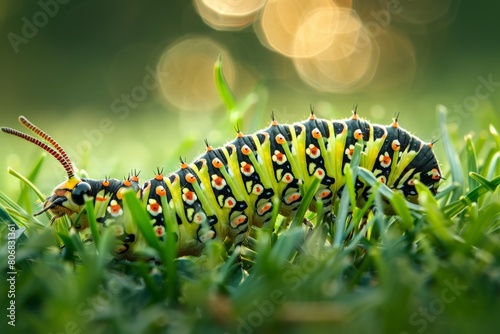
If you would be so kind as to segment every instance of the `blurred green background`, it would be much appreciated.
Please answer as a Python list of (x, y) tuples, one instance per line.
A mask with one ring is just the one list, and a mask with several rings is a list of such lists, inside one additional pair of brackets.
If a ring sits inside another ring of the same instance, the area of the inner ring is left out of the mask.
[[(22, 129), (16, 117), (23, 114), (58, 140), (78, 167), (86, 169), (91, 178), (124, 177), (132, 169), (142, 170), (142, 180), (150, 178), (158, 165), (168, 171), (177, 170), (179, 154), (190, 161), (203, 150), (206, 137), (214, 147), (234, 138), (234, 124), (214, 87), (213, 64), (222, 53), (224, 72), (240, 104), (248, 107), (239, 127), (248, 133), (267, 126), (271, 110), (281, 123), (305, 120), (312, 104), (318, 116), (334, 119), (348, 117), (355, 103), (361, 116), (377, 123), (387, 124), (398, 111), (401, 125), (424, 140), (439, 139), (436, 104), (449, 107), (449, 127), (453, 142), (464, 146), (463, 134), (474, 132), (476, 147), (482, 146), (477, 166), (484, 167), (484, 150), (493, 156), (496, 148), (486, 125), (500, 126), (500, 70), (497, 20), (499, 5), (492, 1), (420, 0), (319, 0), (151, 1), (1, 0), (0, 5), (0, 74), (0, 125)], [(301, 262), (280, 268), (288, 255), (275, 246), (276, 257), (266, 253), (270, 241), (262, 237), (253, 276), (230, 294), (230, 301), (214, 292), (220, 270), (217, 261), (197, 262), (200, 271), (194, 280), (183, 276), (181, 307), (177, 310), (162, 300), (143, 306), (152, 290), (135, 288), (128, 277), (112, 276), (104, 267), (104, 256), (90, 256), (78, 272), (59, 259), (59, 253), (48, 249), (50, 232), (36, 233), (18, 256), (39, 258), (18, 280), (18, 329), (35, 326), (34, 332), (60, 331), (65, 324), (97, 325), (100, 333), (119, 328), (124, 332), (140, 332), (140, 326), (192, 328), (203, 333), (233, 326), (234, 314), (245, 315), (276, 286), (288, 290), (291, 284), (283, 281), (289, 269), (296, 269), (301, 287), (288, 295), (294, 313), (277, 313), (265, 326), (281, 326), (275, 319), (283, 319), (289, 332), (311, 332), (307, 325), (326, 304), (310, 302), (304, 314), (300, 304), (305, 301), (327, 301), (338, 318), (337, 304), (347, 308), (350, 318), (310, 324), (330, 333), (332, 322), (345, 331), (397, 332), (401, 329), (432, 332), (497, 329), (498, 287), (498, 192), (486, 197), (481, 206), (470, 204), (470, 213), (449, 222), (431, 199), (425, 203), (430, 222), (420, 222), (416, 234), (389, 231), (381, 243), (367, 244), (369, 257), (366, 267), (357, 251), (344, 253), (338, 262), (336, 248), (322, 248), (311, 262), (314, 274), (302, 276)], [(0, 191), (25, 204), (29, 215), (38, 205), (33, 194), (19, 197), (20, 183), (7, 172), (7, 165), (27, 176), (43, 152), (30, 144), (2, 133), (0, 139)], [(66, 177), (63, 168), (53, 159), (46, 159), (35, 185), (47, 194)], [(95, 289), (99, 280), (123, 284), (103, 308), (98, 308), (100, 292)], [(451, 305), (442, 295), (450, 282), (466, 282), (470, 290)], [(415, 315), (422, 305), (445, 314), (427, 322)], [(434, 146), (448, 183), (452, 182), (441, 141)], [(246, 14), (232, 15), (221, 13), (224, 3), (233, 3), (225, 11), (247, 8)], [(79, 315), (81, 311), (106, 310), (92, 321)], [(179, 261), (179, 272), (190, 272), (187, 262)], [(468, 161), (462, 147), (455, 147), (462, 160)], [(391, 217), (382, 224), (397, 226)], [(222, 258), (212, 249), (212, 260)], [(291, 247), (288, 237), (278, 240)], [(466, 176), (471, 166), (463, 162)], [(463, 237), (468, 247), (457, 241)]]
[[(143, 170), (143, 177), (149, 178), (156, 166), (164, 166), (170, 171), (177, 168), (179, 142), (183, 141), (184, 155), (189, 160), (204, 149), (203, 138), (207, 138), (216, 146), (232, 138), (234, 124), (218, 122), (227, 115), (224, 106), (213, 97), (212, 69), (219, 47), (223, 53), (226, 75), (239, 101), (252, 92), (257, 92), (259, 101), (248, 110), (241, 126), (247, 133), (268, 125), (268, 113), (274, 110), (280, 122), (297, 122), (308, 116), (310, 103), (315, 105), (318, 115), (327, 118), (348, 117), (353, 104), (359, 103), (359, 114), (377, 123), (389, 123), (396, 112), (400, 112), (401, 125), (426, 140), (438, 137), (435, 104), (445, 104), (451, 111), (450, 119), (460, 135), (477, 130), (476, 125), (486, 121), (498, 124), (500, 95), (494, 85), (486, 98), (474, 99), (481, 77), (500, 82), (500, 70), (497, 20), (499, 5), (493, 1), (428, 1), (337, 1), (337, 5), (351, 8), (364, 28), (377, 21), (373, 15), (398, 4), (402, 9), (370, 37), (376, 40), (388, 31), (397, 35), (411, 51), (392, 48), (378, 41), (380, 70), (372, 80), (351, 91), (322, 91), (304, 81), (298, 73), (294, 60), (270, 48), (262, 37), (262, 29), (271, 33), (279, 31), (279, 22), (271, 17), (271, 25), (262, 28), (263, 8), (254, 15), (255, 22), (241, 29), (213, 29), (193, 1), (30, 1), (2, 0), (0, 7), (1, 46), (0, 51), (0, 97), (1, 125), (20, 128), (16, 116), (23, 114), (51, 134), (66, 148), (77, 165), (86, 168), (92, 177), (100, 178), (106, 175), (122, 178), (132, 167)], [(173, 57), (168, 69), (170, 74), (163, 73), (166, 86), (135, 92), (144, 94), (127, 109), (120, 99), (143, 85), (161, 64), (161, 60), (180, 42), (194, 39), (206, 40), (216, 46), (192, 59), (188, 50)], [(2, 133), (0, 149), (0, 181), (6, 193), (17, 192), (18, 185), (6, 172), (6, 164), (26, 173), (23, 161), (40, 155), (40, 149)], [(43, 190), (48, 192), (65, 175), (57, 163), (51, 160), (45, 167)], [(199, 76), (205, 78), (204, 85), (190, 92), (188, 84)], [(357, 70), (357, 64), (348, 61), (340, 67), (349, 75)], [(40, 23), (36, 33), (25, 27), (27, 21)], [(286, 6), (280, 9), (284, 21), (290, 18)], [(456, 108), (467, 103), (471, 106), (461, 114)], [(89, 148), (89, 159), (85, 158), (83, 147)], [(441, 149), (438, 143), (436, 149), (439, 157)], [(369, 66), (376, 70), (376, 61)], [(407, 57), (398, 58), (402, 51)], [(358, 55), (366, 55), (362, 48)]]

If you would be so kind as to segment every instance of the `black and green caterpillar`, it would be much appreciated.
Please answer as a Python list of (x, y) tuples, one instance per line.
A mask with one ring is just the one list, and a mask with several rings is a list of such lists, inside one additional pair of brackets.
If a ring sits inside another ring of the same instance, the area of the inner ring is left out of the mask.
[[(363, 145), (360, 166), (372, 171), (377, 179), (412, 202), (418, 200), (414, 182), (418, 180), (436, 194), (441, 178), (441, 172), (431, 144), (424, 142), (399, 126), (397, 120), (387, 126), (373, 124), (360, 118), (355, 110), (349, 119), (329, 121), (317, 118), (313, 113), (303, 122), (291, 124), (280, 124), (273, 118), (270, 127), (245, 136), (238, 130), (236, 139), (216, 149), (206, 142), (207, 150), (190, 164), (181, 160), (181, 168), (165, 177), (160, 171), (141, 186), (137, 173), (133, 173), (125, 180), (80, 178), (76, 176), (71, 161), (61, 146), (47, 134), (23, 117), (19, 118), (21, 123), (41, 138), (39, 139), (10, 128), (1, 128), (4, 132), (18, 136), (35, 144), (54, 156), (66, 170), (67, 178), (46, 199), (40, 213), (49, 211), (52, 221), (67, 215), (77, 230), (84, 231), (88, 228), (84, 199), (85, 195), (93, 197), (97, 222), (104, 227), (113, 227), (120, 241), (116, 251), (118, 257), (134, 258), (133, 248), (139, 241), (139, 235), (122, 203), (123, 191), (131, 189), (142, 199), (151, 221), (151, 227), (159, 238), (164, 238), (167, 224), (171, 225), (176, 234), (178, 255), (198, 255), (207, 240), (217, 238), (230, 238), (236, 246), (242, 243), (251, 225), (259, 227), (269, 225), (274, 211), (290, 218), (296, 211), (305, 193), (315, 180), (321, 179), (313, 200), (321, 202), (326, 213), (331, 210), (345, 183), (344, 168), (350, 163), (356, 142)], [(369, 195), (370, 187), (358, 178), (355, 185), (358, 205), (362, 204)]]

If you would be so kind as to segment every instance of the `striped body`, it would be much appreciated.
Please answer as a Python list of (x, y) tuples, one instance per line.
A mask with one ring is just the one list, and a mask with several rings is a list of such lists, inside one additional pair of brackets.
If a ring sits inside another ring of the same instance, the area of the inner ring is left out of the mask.
[[(313, 115), (306, 121), (289, 125), (281, 125), (273, 120), (270, 127), (250, 135), (237, 134), (236, 139), (219, 148), (213, 148), (207, 144), (207, 151), (189, 164), (182, 162), (179, 170), (167, 176), (159, 173), (140, 188), (137, 175), (133, 175), (126, 181), (81, 179), (90, 184), (95, 203), (98, 220), (104, 226), (114, 225), (122, 244), (117, 253), (132, 259), (130, 251), (137, 240), (137, 232), (122, 209), (120, 192), (122, 188), (132, 188), (137, 192), (150, 216), (153, 229), (158, 236), (163, 239), (166, 224), (173, 224), (177, 235), (179, 255), (198, 254), (208, 239), (229, 237), (235, 244), (240, 244), (245, 237), (250, 225), (261, 226), (269, 224), (274, 208), (285, 216), (291, 216), (300, 204), (303, 194), (311, 185), (314, 179), (319, 177), (321, 182), (314, 199), (322, 202), (326, 212), (332, 209), (333, 201), (338, 198), (344, 184), (344, 167), (350, 163), (355, 143), (364, 143), (360, 166), (372, 171), (379, 180), (394, 190), (402, 193), (409, 201), (416, 202), (417, 194), (413, 183), (416, 178), (436, 194), (441, 175), (438, 162), (432, 151), (432, 144), (425, 143), (400, 127), (396, 121), (388, 126), (376, 125), (360, 119), (355, 113), (350, 119), (331, 121), (319, 119)], [(355, 184), (359, 206), (367, 199), (369, 188), (359, 178)], [(81, 229), (87, 227), (84, 219), (78, 224)]]

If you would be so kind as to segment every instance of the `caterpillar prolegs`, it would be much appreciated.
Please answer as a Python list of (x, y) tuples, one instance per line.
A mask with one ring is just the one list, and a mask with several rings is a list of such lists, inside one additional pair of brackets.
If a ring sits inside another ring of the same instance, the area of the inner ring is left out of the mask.
[[(77, 230), (84, 231), (88, 226), (84, 203), (84, 195), (92, 196), (98, 223), (104, 227), (113, 226), (120, 241), (116, 251), (118, 257), (134, 258), (133, 249), (139, 236), (122, 204), (123, 190), (132, 189), (143, 202), (151, 222), (151, 227), (159, 238), (164, 237), (167, 224), (173, 224), (179, 255), (198, 254), (207, 240), (215, 238), (230, 238), (236, 246), (243, 241), (251, 225), (261, 227), (269, 224), (274, 213), (278, 212), (285, 216), (292, 216), (297, 209), (304, 193), (319, 178), (320, 183), (315, 193), (315, 200), (321, 202), (325, 211), (331, 210), (345, 183), (344, 167), (351, 161), (356, 142), (363, 145), (360, 166), (370, 170), (380, 181), (412, 202), (418, 200), (414, 182), (418, 180), (436, 194), (441, 177), (439, 164), (432, 150), (432, 143), (426, 143), (399, 126), (397, 118), (388, 126), (373, 124), (360, 118), (355, 110), (349, 119), (329, 121), (317, 118), (312, 111), (307, 121), (291, 124), (278, 124), (273, 115), (270, 127), (246, 136), (238, 130), (236, 139), (216, 149), (206, 141), (206, 151), (189, 164), (181, 160), (180, 170), (164, 176), (161, 171), (141, 186), (136, 172), (131, 173), (127, 180), (80, 178), (76, 176), (71, 161), (61, 146), (47, 134), (21, 116), (19, 121), (41, 138), (39, 139), (10, 128), (1, 128), (4, 132), (12, 134), (36, 144), (57, 159), (65, 169), (68, 178), (58, 186), (46, 200), (40, 213), (47, 211), (52, 215), (51, 222), (67, 214)], [(358, 203), (363, 203), (369, 195), (370, 186), (358, 179), (355, 184)]]

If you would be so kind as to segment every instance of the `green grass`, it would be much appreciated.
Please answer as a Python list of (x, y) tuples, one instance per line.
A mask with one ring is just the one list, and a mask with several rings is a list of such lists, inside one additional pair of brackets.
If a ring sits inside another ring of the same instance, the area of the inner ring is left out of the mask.
[[(46, 216), (32, 217), (38, 208), (29, 194), (35, 189), (43, 159), (24, 163), (32, 168), (16, 200), (0, 192), (0, 227), (1, 307), (5, 314), (8, 300), (7, 226), (16, 226), (16, 328), (8, 326), (6, 317), (2, 315), (0, 332), (65, 333), (142, 333), (159, 332), (182, 333), (442, 333), (496, 332), (500, 323), (500, 222), (499, 165), (500, 139), (493, 125), (485, 124), (491, 142), (485, 142), (472, 135), (462, 141), (452, 140), (446, 126), (446, 111), (440, 105), (438, 114), (446, 157), (441, 157), (446, 179), (438, 196), (434, 198), (424, 186), (418, 183), (419, 205), (410, 204), (382, 184), (377, 184), (372, 174), (355, 163), (360, 156), (360, 146), (356, 147), (353, 164), (346, 174), (348, 186), (344, 188), (345, 194), (335, 208), (336, 224), (327, 218), (319, 206), (316, 214), (308, 211), (308, 199), (304, 201), (289, 229), (280, 229), (285, 217), (277, 216), (274, 230), (254, 230), (241, 254), (244, 271), (236, 260), (238, 254), (219, 241), (210, 241), (201, 256), (176, 258), (169, 238), (173, 231), (168, 230), (165, 244), (154, 237), (141, 203), (133, 194), (125, 194), (125, 204), (147, 245), (142, 251), (152, 253), (164, 262), (160, 267), (150, 263), (114, 261), (109, 254), (113, 243), (111, 230), (97, 237), (95, 243), (85, 245), (78, 235), (67, 228), (69, 222), (58, 222), (49, 228)], [(255, 96), (236, 101), (220, 71), (220, 62), (216, 65), (215, 78), (224, 103), (229, 111), (227, 122), (240, 122), (249, 106), (255, 102)], [(357, 175), (377, 188), (363, 208), (354, 208), (354, 179)], [(383, 215), (383, 196), (388, 199), (397, 215)], [(310, 230), (302, 225), (302, 215), (314, 223)], [(310, 191), (303, 198), (312, 198)]]

